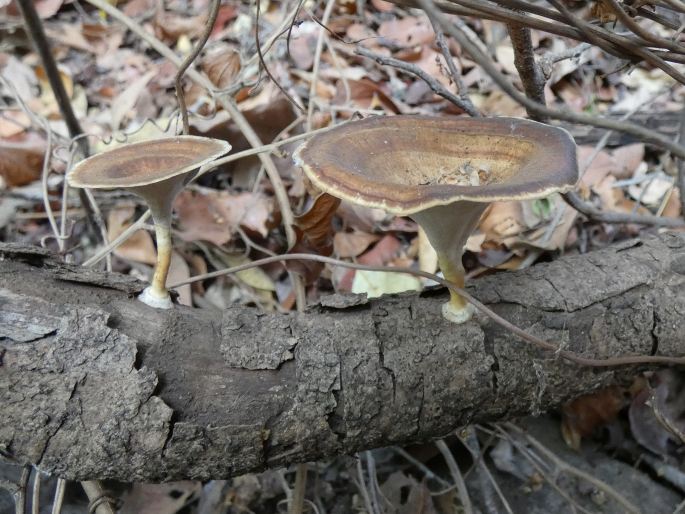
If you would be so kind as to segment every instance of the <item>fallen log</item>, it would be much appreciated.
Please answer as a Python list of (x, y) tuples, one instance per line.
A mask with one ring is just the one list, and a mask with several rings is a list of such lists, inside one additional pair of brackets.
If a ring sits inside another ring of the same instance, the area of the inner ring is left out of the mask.
[[(553, 408), (569, 398), (635, 375), (636, 367), (587, 369), (525, 344), (480, 313), (464, 326), (448, 323), (439, 316), (444, 291), (395, 295), (371, 301), (355, 296), (330, 296), (303, 314), (274, 314), (237, 306), (221, 312), (182, 307), (167, 311), (151, 309), (132, 297), (145, 285), (126, 275), (104, 273), (63, 263), (40, 249), (0, 243), (0, 455), (36, 466), (48, 473), (75, 480), (114, 478), (126, 481), (223, 478), (252, 471), (388, 445), (421, 441), (442, 436), (464, 424), (500, 420)], [(684, 355), (685, 346), (685, 235), (667, 232), (659, 236), (626, 242), (590, 254), (569, 256), (519, 272), (503, 273), (473, 281), (468, 290), (506, 319), (579, 355), (597, 358), (625, 355)]]

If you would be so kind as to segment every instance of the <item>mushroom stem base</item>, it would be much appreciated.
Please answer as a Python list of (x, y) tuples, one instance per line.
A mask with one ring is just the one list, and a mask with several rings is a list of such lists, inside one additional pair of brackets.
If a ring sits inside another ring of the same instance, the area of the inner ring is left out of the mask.
[(174, 307), (168, 291), (164, 290), (165, 295), (161, 295), (160, 292), (155, 290), (153, 286), (149, 286), (136, 298), (140, 301), (151, 307), (161, 309), (170, 309)]
[[(463, 323), (469, 320), (472, 316), (474, 309), (463, 297), (454, 291), (450, 291), (450, 301), (443, 305), (442, 310), (443, 316), (448, 320), (455, 323)], [(447, 255), (443, 253), (438, 253), (438, 260), (443, 273), (444, 278), (455, 285), (460, 288), (464, 288), (465, 282), (465, 274), (464, 269), (460, 262), (456, 263)]]
[(470, 319), (475, 311), (473, 305), (467, 303), (462, 306), (455, 306), (451, 301), (443, 304), (442, 309), (442, 314), (445, 319), (451, 322), (459, 324), (464, 323)]

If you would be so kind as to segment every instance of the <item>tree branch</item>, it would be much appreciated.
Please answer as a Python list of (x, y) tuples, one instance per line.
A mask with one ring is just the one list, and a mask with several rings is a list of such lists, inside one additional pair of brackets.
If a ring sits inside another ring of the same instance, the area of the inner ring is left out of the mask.
[[(220, 478), (292, 462), (315, 460), (369, 448), (436, 438), (464, 424), (497, 420), (555, 406), (564, 400), (634, 374), (635, 368), (586, 369), (518, 342), (511, 334), (483, 316), (463, 325), (450, 324), (440, 318), (441, 291), (401, 295), (370, 301), (352, 296), (331, 296), (305, 314), (263, 314), (252, 308), (236, 307), (220, 312), (178, 307), (170, 311), (152, 310), (131, 297), (144, 286), (132, 278), (59, 263), (40, 250), (0, 244), (0, 386), (3, 414), (0, 424), (0, 453), (69, 479), (168, 480), (182, 478)], [(538, 336), (563, 342), (565, 349), (593, 358), (633, 354), (683, 355), (685, 339), (680, 317), (685, 307), (685, 237), (665, 233), (658, 238), (626, 243), (587, 255), (570, 256), (520, 272), (499, 274), (476, 281), (469, 291), (506, 318)], [(531, 361), (543, 376), (530, 374)]]

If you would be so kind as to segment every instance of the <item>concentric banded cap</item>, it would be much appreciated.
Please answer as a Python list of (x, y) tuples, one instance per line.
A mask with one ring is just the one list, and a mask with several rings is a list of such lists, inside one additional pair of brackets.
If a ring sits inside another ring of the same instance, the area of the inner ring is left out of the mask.
[(163, 181), (176, 176), (190, 172), (230, 151), (231, 145), (225, 141), (197, 136), (177, 136), (166, 138), (150, 140), (123, 145), (100, 153), (80, 162), (69, 171), (67, 179), (71, 187), (99, 188), (111, 189), (143, 186)]
[[(433, 206), (449, 204), (459, 200), (478, 202), (534, 198), (571, 190), (579, 178), (575, 144), (569, 133), (560, 128), (517, 118), (462, 118), (401, 115), (386, 117), (374, 117), (347, 123), (313, 137), (296, 151), (295, 159), (314, 184), (327, 193), (368, 207), (381, 208), (399, 215), (409, 215)], [(478, 185), (464, 185), (463, 181), (456, 180), (466, 169), (479, 175)]]

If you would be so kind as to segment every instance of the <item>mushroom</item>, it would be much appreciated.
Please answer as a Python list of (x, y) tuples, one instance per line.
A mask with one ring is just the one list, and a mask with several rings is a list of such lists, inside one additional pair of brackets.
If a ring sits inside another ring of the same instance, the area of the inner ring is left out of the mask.
[[(465, 243), (488, 204), (494, 201), (531, 199), (572, 189), (579, 178), (574, 141), (565, 130), (536, 122), (513, 118), (460, 118), (401, 115), (388, 117), (375, 117), (347, 123), (313, 137), (296, 151), (294, 158), (315, 185), (329, 194), (360, 205), (383, 209), (396, 215), (409, 216), (423, 228), (437, 253), (440, 267), (445, 278), (461, 288), (464, 284), (464, 270), (461, 260)], [(442, 306), (443, 317), (453, 322), (462, 323), (470, 319), (474, 308), (459, 294), (450, 291), (450, 301)]]
[(169, 309), (173, 305), (166, 287), (166, 280), (170, 264), (172, 248), (170, 227), (173, 200), (191, 178), (197, 169), (230, 151), (231, 145), (226, 141), (196, 136), (176, 136), (123, 145), (93, 156), (80, 162), (67, 173), (67, 181), (71, 187), (109, 189), (126, 189), (143, 198), (151, 211), (155, 226), (157, 245), (157, 263), (151, 284), (137, 297), (146, 304), (156, 308)]

